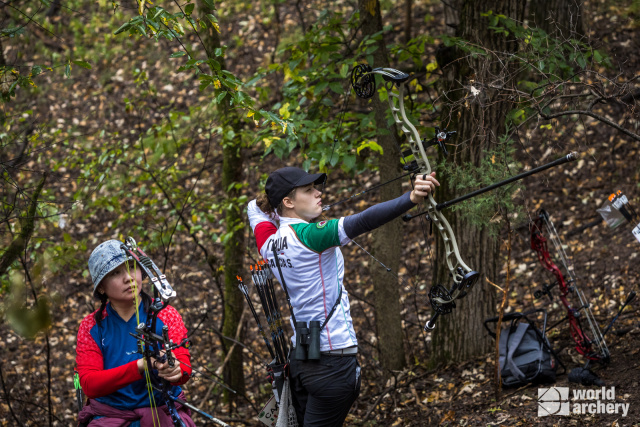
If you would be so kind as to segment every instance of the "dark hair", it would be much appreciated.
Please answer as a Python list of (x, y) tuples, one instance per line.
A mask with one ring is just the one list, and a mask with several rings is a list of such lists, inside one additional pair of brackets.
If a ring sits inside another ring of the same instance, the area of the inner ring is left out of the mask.
[[(108, 300), (106, 294), (97, 293), (101, 303), (100, 308), (94, 313), (94, 318), (99, 327), (101, 322), (103, 318), (103, 313), (106, 307)], [(143, 289), (140, 294), (140, 297), (143, 303), (143, 307), (146, 312), (151, 304), (151, 298)]]
[[(268, 197), (267, 197), (266, 193), (261, 193), (256, 200), (257, 205), (260, 210), (267, 214), (271, 214), (275, 210), (277, 211), (278, 215), (282, 215), (283, 209), (284, 211), (284, 206), (282, 201), (278, 206), (274, 208), (269, 201)], [(285, 197), (287, 197), (295, 200), (296, 192), (299, 187), (294, 187)]]

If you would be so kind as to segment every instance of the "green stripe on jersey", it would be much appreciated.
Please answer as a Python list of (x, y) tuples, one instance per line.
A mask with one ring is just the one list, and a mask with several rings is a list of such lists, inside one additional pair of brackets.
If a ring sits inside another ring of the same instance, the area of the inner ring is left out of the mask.
[(328, 221), (323, 221), (316, 223), (304, 223), (292, 224), (291, 227), (296, 234), (297, 237), (305, 246), (314, 251), (320, 253), (332, 247), (340, 246), (338, 227), (339, 219), (333, 219)]

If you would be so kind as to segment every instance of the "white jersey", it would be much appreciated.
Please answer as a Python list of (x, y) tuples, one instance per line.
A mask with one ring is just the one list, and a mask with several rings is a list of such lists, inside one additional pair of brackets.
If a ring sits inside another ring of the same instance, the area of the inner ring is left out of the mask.
[[(268, 261), (276, 278), (280, 277), (273, 252), (274, 243), (279, 265), (291, 300), (291, 304), (297, 321), (308, 321), (316, 320), (323, 323), (340, 295), (340, 301), (328, 323), (321, 332), (321, 351), (340, 349), (357, 345), (357, 341), (350, 312), (350, 305), (347, 293), (343, 286), (344, 270), (344, 262), (339, 246), (346, 244), (351, 240), (345, 234), (343, 226), (344, 218), (312, 223), (297, 218), (281, 217), (279, 227), (275, 226), (276, 222), (257, 208), (255, 200), (249, 203), (248, 210), (250, 222), (258, 243), (261, 256)], [(294, 334), (292, 340), (295, 345), (295, 329), (291, 318), (292, 327)]]

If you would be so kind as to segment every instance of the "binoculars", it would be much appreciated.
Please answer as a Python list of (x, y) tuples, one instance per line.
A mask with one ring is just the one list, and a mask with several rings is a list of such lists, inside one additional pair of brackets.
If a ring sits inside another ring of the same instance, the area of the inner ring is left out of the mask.
[(303, 361), (308, 360), (320, 360), (320, 343), (321, 321), (310, 321), (308, 325), (306, 321), (297, 321), (295, 325), (296, 332), (296, 336), (295, 359)]

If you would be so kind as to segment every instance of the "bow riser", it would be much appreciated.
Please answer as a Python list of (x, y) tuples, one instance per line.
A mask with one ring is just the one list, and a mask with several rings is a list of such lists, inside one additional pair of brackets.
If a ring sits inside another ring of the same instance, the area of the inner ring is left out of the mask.
[[(463, 281), (466, 275), (475, 272), (462, 260), (453, 231), (448, 221), (441, 212), (436, 209), (438, 204), (430, 192), (426, 199), (428, 215), (443, 240), (445, 253), (445, 260), (454, 283), (452, 289), (455, 289), (451, 294), (452, 299), (458, 298), (469, 286), (463, 286)], [(432, 170), (420, 136), (417, 130), (407, 117), (404, 102), (405, 87), (406, 81), (399, 83), (387, 82), (388, 99), (393, 118), (396, 124), (406, 136), (410, 148), (418, 167), (418, 174), (431, 174)], [(437, 297), (434, 299), (440, 303), (449, 302)]]
[(572, 306), (567, 297), (570, 291), (566, 281), (559, 268), (551, 262), (546, 239), (537, 233), (536, 239), (532, 241), (532, 247), (537, 253), (539, 262), (549, 271), (555, 276), (560, 292), (559, 298), (567, 311), (567, 318), (569, 322), (572, 338), (576, 344), (576, 351), (591, 360), (596, 360), (589, 357), (593, 352), (591, 342), (584, 334), (575, 315), (576, 310)]

